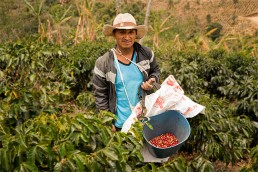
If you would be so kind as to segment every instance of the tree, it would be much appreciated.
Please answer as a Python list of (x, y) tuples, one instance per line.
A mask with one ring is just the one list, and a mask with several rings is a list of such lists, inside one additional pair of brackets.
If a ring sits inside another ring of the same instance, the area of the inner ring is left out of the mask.
[(75, 0), (75, 2), (79, 16), (78, 23), (77, 21), (77, 26), (74, 41), (74, 43), (77, 44), (81, 41), (85, 40), (89, 40), (91, 41), (95, 39), (95, 20), (93, 12), (95, 1), (83, 0), (85, 1), (81, 2), (77, 0)]
[(116, 0), (115, 3), (116, 10), (116, 14), (119, 14), (121, 11), (121, 1), (120, 0)]
[(213, 40), (211, 41), (214, 41), (222, 35), (220, 33), (223, 27), (221, 24), (214, 22), (215, 23), (211, 23), (207, 26), (206, 31), (206, 32), (210, 34), (207, 36)]
[[(63, 24), (69, 20), (70, 20), (71, 16), (66, 17), (68, 16), (67, 15), (71, 7), (71, 6), (67, 9), (61, 14), (59, 14), (55, 11), (58, 10), (59, 10), (60, 7), (60, 5), (59, 5), (55, 7), (59, 7), (59, 8), (54, 8), (53, 13), (51, 14), (49, 14), (49, 19), (47, 19), (48, 26), (47, 35), (49, 41), (52, 42), (53, 42), (53, 34), (56, 33), (56, 40), (59, 45), (62, 45), (63, 42), (62, 37), (62, 24)], [(52, 30), (51, 24), (51, 20), (53, 25), (54, 30)]]
[(24, 0), (24, 1), (28, 7), (29, 9), (36, 18), (37, 16), (38, 24), (38, 32), (40, 36), (40, 40), (43, 41), (43, 40), (46, 36), (45, 30), (42, 22), (41, 17), (43, 9), (43, 6), (45, 2), (45, 0), (41, 0), (40, 4), (38, 5), (40, 6), (34, 7), (32, 6), (31, 3), (28, 2), (28, 0)]
[[(152, 0), (149, 0), (148, 3), (146, 11), (145, 19), (144, 24), (148, 29), (148, 22), (150, 13)], [(141, 43), (142, 43), (144, 38), (143, 38), (138, 42)]]
[(174, 26), (169, 26), (165, 27), (165, 25), (172, 16), (172, 14), (171, 14), (163, 20), (158, 16), (155, 16), (154, 22), (152, 27), (150, 24), (149, 28), (154, 32), (153, 43), (153, 44), (157, 49), (159, 46), (159, 35), (163, 32), (172, 28)]

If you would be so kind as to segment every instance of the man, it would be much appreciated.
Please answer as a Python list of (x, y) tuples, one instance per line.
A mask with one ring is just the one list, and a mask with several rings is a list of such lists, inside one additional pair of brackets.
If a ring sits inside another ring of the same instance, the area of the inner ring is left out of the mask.
[(103, 28), (103, 32), (105, 36), (113, 36), (116, 41), (116, 46), (97, 59), (93, 74), (93, 88), (97, 110), (106, 110), (116, 114), (117, 118), (114, 122), (113, 130), (116, 131), (122, 128), (123, 124), (130, 115), (134, 106), (139, 102), (139, 92), (140, 88), (146, 91), (153, 89), (152, 82), (159, 82), (160, 71), (153, 52), (150, 48), (143, 46), (136, 42), (136, 39), (140, 39), (145, 35), (147, 30), (144, 25), (137, 25), (134, 17), (130, 13), (118, 14), (115, 18), (112, 25), (105, 25)]

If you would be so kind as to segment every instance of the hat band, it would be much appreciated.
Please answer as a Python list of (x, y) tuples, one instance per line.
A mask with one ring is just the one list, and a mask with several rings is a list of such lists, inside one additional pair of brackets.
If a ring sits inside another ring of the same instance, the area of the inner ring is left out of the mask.
[(126, 26), (124, 27), (129, 26), (136, 26), (136, 24), (132, 22), (123, 22), (113, 25), (115, 27), (123, 27)]

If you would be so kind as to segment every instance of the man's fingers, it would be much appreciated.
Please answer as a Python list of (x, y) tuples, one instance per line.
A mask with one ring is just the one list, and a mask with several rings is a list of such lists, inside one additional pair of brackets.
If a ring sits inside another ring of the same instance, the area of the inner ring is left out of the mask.
[(145, 90), (150, 90), (154, 87), (147, 81), (143, 83), (141, 87)]
[(150, 84), (156, 81), (156, 79), (154, 78), (150, 78), (148, 81)]

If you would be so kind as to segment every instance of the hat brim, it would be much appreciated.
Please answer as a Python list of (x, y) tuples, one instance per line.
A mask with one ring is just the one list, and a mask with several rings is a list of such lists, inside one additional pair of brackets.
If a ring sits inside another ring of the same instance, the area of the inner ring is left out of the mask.
[(141, 39), (146, 33), (147, 31), (147, 27), (145, 25), (131, 26), (115, 27), (111, 25), (104, 25), (103, 30), (104, 35), (107, 36), (113, 36), (113, 33), (114, 29), (136, 29), (137, 31), (136, 39), (137, 37), (137, 39)]

